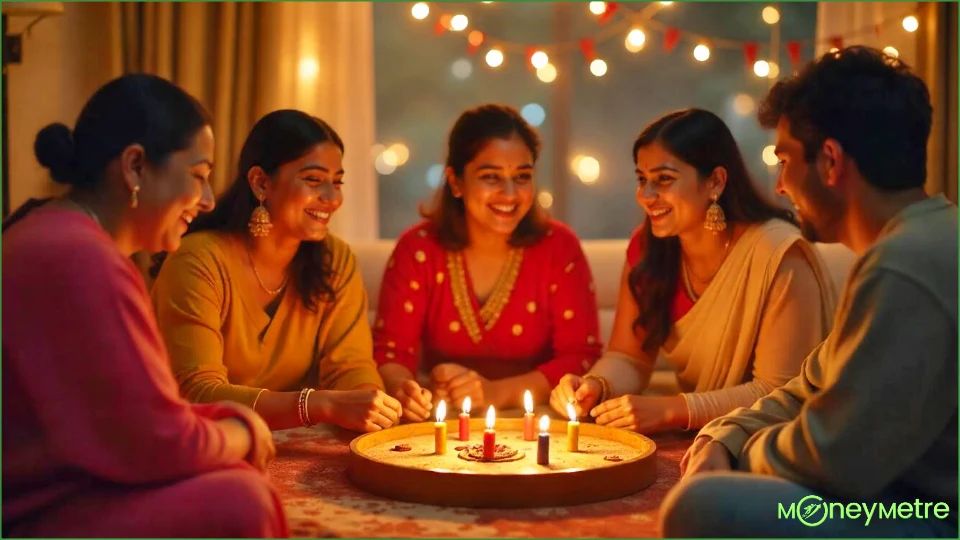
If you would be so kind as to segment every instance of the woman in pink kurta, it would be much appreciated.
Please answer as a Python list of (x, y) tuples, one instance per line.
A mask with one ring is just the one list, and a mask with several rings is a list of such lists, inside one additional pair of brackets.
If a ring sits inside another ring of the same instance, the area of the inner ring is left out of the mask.
[(188, 221), (213, 205), (209, 185), (213, 139), (205, 112), (192, 98), (165, 80), (145, 75), (124, 76), (102, 87), (85, 106), (73, 132), (61, 124), (47, 127), (37, 136), (36, 155), (56, 181), (74, 186), (64, 199), (28, 203), (3, 225), (3, 413), (3, 535), (52, 537), (285, 536), (287, 532), (279, 500), (262, 472), (274, 453), (268, 427), (248, 408), (226, 404), (191, 406), (179, 397), (143, 282), (129, 257), (135, 250), (175, 250)]
[[(567, 226), (546, 218), (536, 203), (533, 169), (540, 146), (535, 131), (509, 107), (487, 105), (465, 112), (451, 130), (446, 183), (440, 190), (437, 203), (425, 222), (412, 227), (400, 237), (384, 274), (374, 331), (375, 355), (388, 388), (404, 405), (404, 419), (423, 420), (433, 400), (446, 399), (457, 407), (469, 396), (475, 409), (486, 404), (501, 408), (521, 408), (525, 389), (531, 391), (535, 402), (546, 402), (550, 390), (565, 373), (583, 374), (599, 356), (598, 315), (591, 273), (577, 237)], [(416, 382), (418, 373), (425, 388)]]

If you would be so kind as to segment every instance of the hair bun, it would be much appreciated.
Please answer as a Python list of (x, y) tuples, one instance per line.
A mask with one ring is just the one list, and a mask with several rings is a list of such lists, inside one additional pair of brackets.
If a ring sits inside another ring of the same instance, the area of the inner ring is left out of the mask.
[(34, 153), (39, 163), (49, 171), (54, 181), (63, 184), (72, 184), (78, 180), (74, 170), (76, 161), (74, 141), (72, 132), (69, 127), (61, 123), (53, 123), (43, 128), (37, 135), (34, 145)]

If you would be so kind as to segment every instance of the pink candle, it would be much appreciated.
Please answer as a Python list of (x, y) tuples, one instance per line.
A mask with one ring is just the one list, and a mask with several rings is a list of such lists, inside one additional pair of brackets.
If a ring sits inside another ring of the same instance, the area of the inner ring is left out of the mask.
[(494, 428), (495, 420), (495, 414), (493, 406), (490, 406), (487, 413), (486, 424), (487, 429), (484, 431), (483, 438), (483, 455), (484, 459), (493, 459), (495, 456), (495, 432)]
[(471, 401), (470, 397), (466, 397), (461, 407), (461, 412), (459, 416), (459, 439), (462, 441), (468, 441), (470, 436), (470, 415)]
[(523, 439), (526, 441), (532, 441), (536, 440), (535, 427), (535, 422), (533, 410), (533, 401), (531, 392), (527, 390), (524, 395), (524, 405), (526, 412), (523, 418)]

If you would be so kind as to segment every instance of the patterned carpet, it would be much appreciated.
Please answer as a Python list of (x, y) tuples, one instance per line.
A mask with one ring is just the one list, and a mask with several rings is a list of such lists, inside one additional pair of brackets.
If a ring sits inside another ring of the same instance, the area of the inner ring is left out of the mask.
[(657, 444), (657, 481), (647, 489), (623, 499), (579, 506), (525, 510), (450, 508), (393, 501), (368, 494), (353, 486), (346, 476), (350, 440), (357, 435), (340, 430), (319, 426), (314, 428), (289, 430), (275, 433), (278, 455), (270, 469), (271, 477), (280, 490), (293, 535), (299, 537), (634, 537), (656, 537), (659, 506), (666, 493), (678, 480), (680, 459), (692, 440), (692, 435), (668, 435), (652, 437)]

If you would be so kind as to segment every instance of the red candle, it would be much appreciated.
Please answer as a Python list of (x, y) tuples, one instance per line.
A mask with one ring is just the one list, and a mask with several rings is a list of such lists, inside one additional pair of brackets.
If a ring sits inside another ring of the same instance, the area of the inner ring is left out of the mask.
[(524, 395), (524, 404), (526, 412), (523, 418), (523, 439), (526, 441), (532, 441), (536, 440), (535, 429), (535, 422), (533, 410), (533, 401), (531, 392), (527, 390)]
[(487, 413), (486, 424), (487, 429), (484, 431), (483, 440), (483, 455), (484, 459), (493, 459), (495, 456), (495, 432), (494, 428), (495, 420), (495, 414), (493, 406), (490, 406)]
[(470, 436), (470, 415), (471, 401), (470, 397), (466, 397), (461, 407), (462, 412), (459, 416), (459, 439), (462, 441), (468, 441)]

